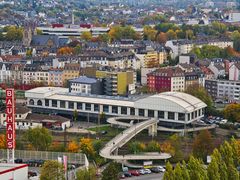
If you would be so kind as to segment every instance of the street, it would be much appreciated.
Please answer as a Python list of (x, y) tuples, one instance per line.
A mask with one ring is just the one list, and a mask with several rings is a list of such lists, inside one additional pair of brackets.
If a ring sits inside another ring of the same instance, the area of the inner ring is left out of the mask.
[(133, 176), (135, 177), (128, 178), (126, 179), (133, 180), (162, 180), (163, 179), (163, 175), (165, 174), (161, 173), (156, 173), (158, 174), (153, 173), (153, 174), (138, 176), (139, 177)]

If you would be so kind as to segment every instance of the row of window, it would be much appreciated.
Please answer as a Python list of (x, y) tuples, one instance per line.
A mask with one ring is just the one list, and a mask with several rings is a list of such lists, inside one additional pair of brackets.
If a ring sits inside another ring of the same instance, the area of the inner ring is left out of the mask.
[[(99, 112), (100, 110), (100, 105), (98, 104), (94, 104), (78, 102), (77, 101), (76, 106), (77, 110), (81, 110), (92, 111), (92, 105), (93, 107), (93, 111), (95, 112)], [(107, 113), (118, 114), (127, 115), (128, 113), (127, 107), (123, 107), (123, 106), (119, 108), (118, 106), (112, 106), (112, 110), (113, 111), (109, 112), (110, 110), (109, 105), (103, 105), (103, 112)], [(173, 112), (167, 112), (166, 116), (164, 111), (157, 111), (157, 117), (162, 119), (166, 118), (171, 120), (175, 120), (175, 113)], [(62, 101), (60, 99), (60, 108), (66, 108), (68, 103), (68, 108), (71, 109), (75, 109), (74, 104), (76, 104), (72, 101)], [(146, 112), (145, 109), (138, 109), (138, 114), (136, 114), (135, 109), (135, 108), (130, 107), (130, 115), (136, 115), (144, 117), (146, 116)], [(202, 115), (201, 112), (201, 110), (197, 110), (199, 111), (192, 112), (191, 117), (189, 113), (188, 116), (188, 120), (194, 119), (195, 118)], [(183, 113), (178, 113), (178, 118), (176, 119), (183, 121), (185, 120), (185, 114)], [(155, 111), (153, 110), (147, 110), (148, 117), (155, 117)], [(57, 104), (57, 100), (51, 100), (52, 102), (52, 107), (58, 107)], [(49, 107), (50, 105), (50, 100), (46, 99), (45, 102), (45, 106)], [(38, 106), (42, 106), (42, 101), (38, 99), (37, 104)], [(29, 102), (30, 105), (34, 105), (34, 101), (31, 99)], [(85, 104), (85, 109), (83, 108), (83, 104)]]

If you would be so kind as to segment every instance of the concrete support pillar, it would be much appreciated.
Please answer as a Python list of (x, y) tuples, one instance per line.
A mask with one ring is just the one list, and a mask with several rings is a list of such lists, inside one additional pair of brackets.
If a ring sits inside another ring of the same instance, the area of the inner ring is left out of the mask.
[(178, 121), (178, 113), (176, 111), (174, 114), (174, 120), (177, 121)]
[(158, 119), (158, 111), (155, 110), (154, 113), (154, 118)]
[(86, 104), (84, 103), (82, 103), (82, 107), (85, 112), (86, 109)]
[(60, 101), (58, 99), (57, 104), (57, 108), (60, 108)]
[(52, 100), (49, 100), (49, 107), (52, 107)]
[(109, 113), (112, 113), (112, 106), (109, 106)]
[(65, 101), (65, 106), (67, 110), (69, 108), (68, 103), (68, 101)]
[(118, 106), (118, 115), (121, 115), (121, 108), (122, 107)]
[(164, 119), (168, 119), (168, 112), (166, 111), (164, 111)]
[(99, 113), (103, 112), (103, 105), (100, 105), (99, 109)]
[(157, 136), (157, 123), (155, 123), (155, 124), (151, 126), (148, 128), (148, 132), (149, 136), (153, 136), (151, 137)]
[(135, 115), (138, 116), (139, 116), (139, 111), (136, 107), (135, 111)]
[(130, 115), (130, 108), (128, 106), (127, 111), (127, 115)]
[(77, 110), (77, 104), (78, 103), (74, 102), (74, 110)]
[(146, 108), (144, 111), (144, 117), (148, 117), (148, 110)]

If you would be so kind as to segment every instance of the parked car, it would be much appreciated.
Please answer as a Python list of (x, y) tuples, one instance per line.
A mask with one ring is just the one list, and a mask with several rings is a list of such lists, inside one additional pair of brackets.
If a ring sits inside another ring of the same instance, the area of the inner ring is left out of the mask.
[(28, 177), (32, 177), (37, 176), (37, 172), (33, 171), (28, 171)]
[(149, 169), (144, 169), (145, 174), (151, 174), (151, 170)]
[(159, 172), (165, 172), (166, 171), (164, 167), (160, 166), (155, 167), (157, 168), (161, 171)]
[(220, 121), (219, 124), (226, 124), (228, 121), (225, 119), (224, 119)]
[(127, 172), (124, 172), (124, 176), (127, 177), (132, 177), (131, 173)]
[(140, 169), (139, 171), (138, 169), (139, 174), (144, 175), (145, 174), (145, 170), (144, 169)]
[(21, 159), (15, 159), (14, 162), (19, 164), (24, 162), (23, 161), (22, 159)]
[(118, 178), (121, 179), (125, 179), (125, 177), (124, 172), (123, 174), (122, 172), (118, 174)]
[(129, 173), (131, 173), (132, 176), (139, 176), (141, 174), (136, 170), (130, 170)]
[(102, 135), (106, 135), (107, 133), (107, 131), (103, 131), (105, 130), (101, 131), (101, 133)]
[(160, 173), (161, 172), (159, 168), (155, 167), (154, 167), (150, 169), (152, 171), (150, 172), (156, 173)]

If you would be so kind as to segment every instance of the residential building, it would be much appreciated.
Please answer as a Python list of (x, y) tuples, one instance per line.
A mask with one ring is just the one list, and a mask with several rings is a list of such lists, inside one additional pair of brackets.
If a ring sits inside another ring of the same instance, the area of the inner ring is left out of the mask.
[(144, 61), (142, 67), (146, 68), (150, 68), (159, 67), (159, 56), (158, 52), (154, 51), (148, 51), (150, 52), (146, 52), (148, 53), (144, 55)]
[(166, 47), (170, 47), (172, 51), (172, 58), (175, 58), (180, 55), (184, 54), (188, 54), (192, 50), (194, 46), (196, 47), (200, 47), (200, 48), (205, 45), (211, 45), (216, 46), (221, 48), (225, 48), (229, 46), (232, 47), (233, 47), (233, 41), (226, 39), (208, 39), (192, 40), (182, 39), (180, 40), (171, 40), (167, 41), (165, 45)]
[(12, 64), (10, 63), (0, 63), (0, 82), (3, 83), (7, 83), (12, 82), (11, 75), (12, 73), (11, 68)]
[(51, 69), (53, 70), (49, 70), (49, 80), (48, 85), (50, 86), (54, 86), (61, 87), (65, 85), (64, 82), (63, 78), (64, 79), (63, 75), (64, 76), (63, 70), (61, 69)]
[(67, 82), (68, 80), (76, 78), (80, 76), (80, 64), (78, 63), (66, 63), (64, 67), (63, 74), (63, 83)]
[(72, 80), (69, 80), (69, 92), (75, 93), (92, 94), (97, 94), (102, 95), (103, 93), (103, 85), (102, 81), (99, 80), (95, 78), (90, 78), (85, 76), (81, 76), (77, 78)]
[(218, 80), (206, 80), (205, 85), (205, 87), (208, 92), (214, 99), (218, 100), (222, 100), (222, 102), (240, 102), (240, 81), (219, 80)]
[(224, 78), (226, 76), (226, 72), (224, 67), (221, 65), (223, 64), (211, 62), (209, 66), (208, 67), (214, 74), (215, 79), (223, 77), (221, 78)]
[(147, 84), (149, 88), (150, 91), (157, 92), (174, 91), (172, 92), (180, 91), (184, 91), (185, 89), (185, 78), (184, 71), (181, 69), (177, 67), (171, 67), (167, 68), (161, 68), (154, 71), (148, 74), (147, 75)]
[(156, 70), (158, 68), (141, 68), (141, 85), (147, 85), (147, 74), (148, 74)]
[(234, 64), (230, 65), (229, 74), (229, 80), (234, 80), (235, 81), (240, 80), (240, 63), (232, 63)]

